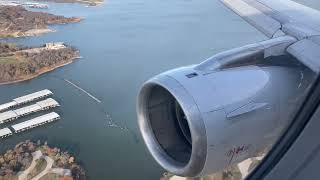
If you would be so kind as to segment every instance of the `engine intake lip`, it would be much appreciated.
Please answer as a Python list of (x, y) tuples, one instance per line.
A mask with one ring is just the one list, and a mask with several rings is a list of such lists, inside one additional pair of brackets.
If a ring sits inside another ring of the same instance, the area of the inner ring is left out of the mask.
[[(197, 105), (192, 97), (184, 87), (175, 79), (164, 74), (162, 74), (144, 83), (138, 96), (137, 110), (139, 127), (145, 143), (148, 149), (156, 161), (165, 169), (172, 173), (182, 176), (188, 176), (190, 177), (199, 175), (204, 168), (207, 155), (207, 140), (205, 126), (200, 112)], [(192, 142), (191, 143), (191, 152), (190, 157), (187, 162), (180, 162), (170, 156), (162, 147), (155, 136), (150, 120), (148, 106), (148, 102), (151, 92), (154, 87), (159, 87), (163, 88), (171, 94), (180, 105), (187, 119), (191, 135)]]

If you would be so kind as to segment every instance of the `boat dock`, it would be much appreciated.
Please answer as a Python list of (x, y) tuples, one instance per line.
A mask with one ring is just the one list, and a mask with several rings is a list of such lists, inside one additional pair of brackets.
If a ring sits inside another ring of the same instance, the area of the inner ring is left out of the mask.
[(24, 104), (41, 99), (48, 96), (53, 95), (53, 94), (50, 90), (46, 89), (34, 93), (23, 96), (13, 99), (13, 101), (0, 105), (0, 112), (8, 109), (14, 107)]
[(4, 138), (12, 135), (12, 131), (8, 128), (2, 128), (4, 129), (0, 129), (0, 138)]
[[(0, 124), (2, 124), (14, 120), (32, 113), (34, 113), (56, 107), (61, 105), (57, 101), (52, 98), (47, 98), (43, 100), (39, 100), (54, 94), (50, 90), (46, 89), (39, 91), (19, 97), (14, 99), (10, 102), (0, 105)], [(60, 115), (55, 112), (51, 112), (17, 124), (0, 129), (0, 139), (13, 135), (14, 133), (18, 133), (23, 131), (49, 123), (60, 119)], [(16, 109), (12, 109), (15, 107), (20, 106), (24, 106)], [(32, 105), (31, 102), (35, 101)]]
[(52, 113), (46, 114), (27, 121), (25, 121), (21, 123), (13, 125), (12, 127), (15, 133), (18, 133), (35, 127), (43, 125), (47, 123), (49, 123), (57, 120), (61, 118), (60, 117), (57, 113), (53, 112)]
[(51, 98), (49, 98), (44, 100), (43, 100), (36, 103), (32, 105), (20, 108), (21, 109), (12, 110), (1, 113), (0, 114), (0, 124), (2, 124), (13, 120), (26, 115), (40, 111), (45, 110), (59, 106), (60, 106), (58, 102)]
[(18, 104), (17, 103), (13, 101), (11, 102), (10, 102), (3, 104), (0, 105), (0, 111), (6, 110), (10, 108), (14, 107)]

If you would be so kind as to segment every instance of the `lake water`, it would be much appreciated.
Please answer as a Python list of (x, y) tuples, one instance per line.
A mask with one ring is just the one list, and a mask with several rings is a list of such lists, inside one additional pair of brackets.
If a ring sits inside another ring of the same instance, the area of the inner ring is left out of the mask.
[[(93, 180), (116, 179), (134, 179), (145, 180), (158, 179), (164, 170), (155, 162), (145, 148), (138, 129), (135, 104), (138, 91), (141, 84), (149, 78), (163, 71), (180, 66), (198, 63), (218, 52), (265, 39), (265, 37), (216, 0), (147, 0), (107, 0), (102, 6), (94, 7), (88, 7), (78, 4), (59, 4), (49, 3), (50, 8), (46, 11), (67, 16), (80, 16), (86, 19), (79, 23), (66, 25), (52, 26), (58, 32), (46, 34), (42, 36), (7, 40), (29, 45), (40, 45), (46, 42), (57, 41), (63, 41), (79, 49), (83, 58), (73, 63), (25, 82), (0, 86), (0, 103), (4, 103), (16, 97), (39, 90), (47, 88), (54, 92), (54, 98), (61, 104), (60, 108), (53, 110), (60, 114), (62, 119), (54, 123), (13, 136), (0, 142), (0, 152), (12, 147), (18, 142), (29, 139), (40, 139), (47, 140), (49, 144), (72, 151), (85, 168), (89, 179)], [(89, 92), (103, 102), (99, 103), (63, 80), (67, 79)], [(32, 117), (28, 116), (13, 123), (21, 122)], [(110, 126), (110, 122), (118, 125), (123, 128)]]

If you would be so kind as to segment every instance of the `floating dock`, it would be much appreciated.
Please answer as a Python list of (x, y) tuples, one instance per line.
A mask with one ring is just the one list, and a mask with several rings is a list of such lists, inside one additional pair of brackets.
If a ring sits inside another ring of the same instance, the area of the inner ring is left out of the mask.
[(30, 94), (20, 97), (13, 99), (13, 101), (0, 105), (0, 112), (16, 106), (17, 106), (34, 101), (35, 101), (42, 98), (49, 96), (53, 94), (50, 90), (46, 89), (44, 90), (43, 90)]
[(17, 105), (17, 103), (13, 101), (8, 103), (2, 104), (0, 106), (0, 111), (6, 110), (13, 107)]
[(2, 128), (4, 129), (0, 129), (0, 138), (4, 138), (12, 135), (12, 131), (8, 128)]
[(23, 116), (40, 111), (45, 110), (59, 106), (60, 106), (58, 102), (51, 98), (49, 98), (42, 101), (40, 101), (32, 105), (24, 107), (19, 109), (7, 111), (2, 113), (0, 113), (0, 124), (2, 124), (16, 119)]
[(34, 101), (51, 95), (53, 94), (50, 90), (46, 89), (44, 90), (43, 90), (30, 94), (17, 98), (13, 99), (13, 101), (17, 103), (19, 105)]
[(46, 114), (27, 121), (25, 121), (21, 123), (13, 125), (12, 128), (13, 128), (15, 133), (18, 133), (35, 127), (43, 125), (47, 123), (49, 123), (57, 120), (61, 118), (60, 117), (57, 113), (53, 112), (52, 113)]

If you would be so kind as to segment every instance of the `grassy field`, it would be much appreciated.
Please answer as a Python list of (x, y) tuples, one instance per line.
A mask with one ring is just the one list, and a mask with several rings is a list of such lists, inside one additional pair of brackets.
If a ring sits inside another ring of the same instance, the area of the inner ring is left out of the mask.
[(0, 57), (0, 64), (16, 64), (21, 63), (21, 60), (16, 58), (17, 57), (13, 55), (13, 56)]

